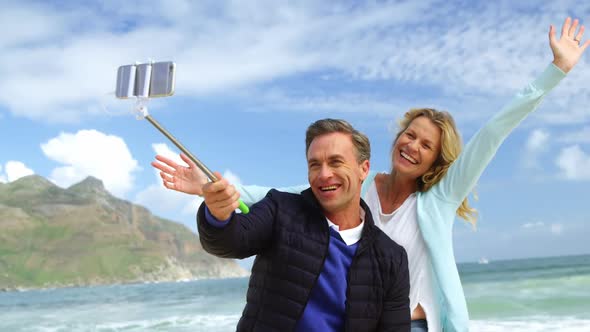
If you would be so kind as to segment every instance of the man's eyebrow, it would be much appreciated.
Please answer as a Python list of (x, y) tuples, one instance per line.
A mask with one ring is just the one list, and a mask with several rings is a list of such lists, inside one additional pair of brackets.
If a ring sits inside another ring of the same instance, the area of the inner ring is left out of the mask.
[(345, 157), (343, 155), (339, 154), (334, 154), (332, 155), (331, 155), (327, 158), (330, 160), (340, 159), (344, 159)]
[[(335, 154), (331, 155), (327, 158), (329, 162), (330, 161), (337, 160), (341, 160), (345, 159), (344, 155), (338, 154)], [(309, 164), (315, 162), (319, 162), (319, 159), (315, 158), (311, 158), (306, 162)]]

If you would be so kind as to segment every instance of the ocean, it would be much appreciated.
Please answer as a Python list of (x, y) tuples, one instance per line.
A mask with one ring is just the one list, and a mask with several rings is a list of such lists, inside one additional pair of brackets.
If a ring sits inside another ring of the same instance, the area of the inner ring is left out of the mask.
[[(0, 293), (0, 332), (56, 332), (183, 331), (234, 331), (244, 305), (248, 278), (235, 279), (206, 280), (168, 283), (101, 286), (92, 287), (36, 290)], [(544, 258), (460, 264), (460, 272), (470, 311), (472, 331), (590, 331), (590, 255)]]

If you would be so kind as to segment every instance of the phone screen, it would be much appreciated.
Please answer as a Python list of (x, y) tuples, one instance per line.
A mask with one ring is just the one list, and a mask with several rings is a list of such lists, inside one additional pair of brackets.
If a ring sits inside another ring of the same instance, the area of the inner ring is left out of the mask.
[(152, 68), (149, 97), (160, 97), (169, 96), (174, 94), (175, 68), (175, 64), (172, 62), (158, 62), (152, 64)]
[(151, 64), (140, 64), (136, 66), (137, 70), (135, 84), (135, 90), (134, 95), (140, 97), (148, 97), (149, 95), (150, 85), (152, 66)]
[(117, 76), (116, 95), (117, 98), (129, 98), (134, 96), (134, 91), (136, 70), (135, 65), (125, 65), (118, 68)]

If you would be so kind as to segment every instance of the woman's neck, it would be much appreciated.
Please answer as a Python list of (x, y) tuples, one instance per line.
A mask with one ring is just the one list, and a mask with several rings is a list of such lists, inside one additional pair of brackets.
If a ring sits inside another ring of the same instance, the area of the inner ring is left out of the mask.
[(385, 174), (380, 180), (378, 189), (379, 199), (382, 207), (383, 213), (391, 213), (401, 206), (409, 196), (417, 191), (417, 184), (415, 179), (403, 178), (393, 171), (389, 174)]

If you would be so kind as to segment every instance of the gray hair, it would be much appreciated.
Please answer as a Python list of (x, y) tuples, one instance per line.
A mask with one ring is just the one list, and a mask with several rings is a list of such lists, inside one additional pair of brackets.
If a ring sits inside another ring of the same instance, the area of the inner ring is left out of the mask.
[(357, 161), (360, 163), (366, 160), (370, 160), (370, 156), (371, 152), (369, 139), (365, 135), (354, 128), (346, 120), (326, 118), (316, 121), (309, 126), (306, 132), (306, 155), (312, 142), (316, 137), (327, 134), (337, 132), (347, 134), (349, 134), (356, 149)]

